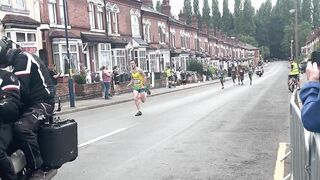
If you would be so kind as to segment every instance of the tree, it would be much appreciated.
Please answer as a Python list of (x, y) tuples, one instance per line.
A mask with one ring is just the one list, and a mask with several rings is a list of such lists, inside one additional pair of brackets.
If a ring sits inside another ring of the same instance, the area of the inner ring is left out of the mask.
[(311, 12), (312, 14), (311, 8), (311, 4), (312, 6), (311, 0), (303, 0), (302, 6), (301, 9), (301, 20), (309, 23), (313, 22), (311, 20)]
[(235, 33), (240, 34), (242, 31), (242, 4), (241, 0), (235, 0), (234, 11), (234, 25)]
[(313, 26), (315, 27), (319, 27), (320, 25), (320, 0), (314, 0), (312, 1), (313, 5), (313, 9), (312, 13), (313, 12), (312, 16), (313, 18)]
[(253, 18), (255, 14), (255, 10), (253, 6), (252, 8), (251, 1), (252, 0), (245, 0), (244, 2), (243, 9), (243, 13), (242, 11), (244, 21), (241, 24), (243, 25), (241, 33), (247, 35), (254, 36), (255, 34), (255, 27), (254, 20)]
[(220, 29), (221, 27), (221, 14), (219, 9), (218, 0), (212, 0), (212, 26), (217, 29)]
[(269, 47), (265, 46), (261, 46), (259, 49), (261, 54), (264, 59), (268, 59), (270, 56), (270, 51)]
[(268, 0), (264, 3), (262, 3), (256, 14), (255, 19), (256, 33), (255, 37), (258, 42), (260, 46), (265, 46), (269, 47), (269, 39), (268, 26), (270, 21), (272, 8), (272, 4), (271, 0)]
[(209, 5), (208, 0), (204, 0), (203, 2), (202, 17), (202, 22), (208, 26), (211, 26), (210, 19), (210, 9)]
[(258, 43), (255, 39), (254, 37), (247, 35), (238, 35), (238, 39), (242, 42), (249, 44), (253, 46), (258, 47)]
[(184, 0), (184, 4), (183, 11), (185, 13), (186, 17), (186, 22), (189, 26), (191, 24), (192, 16), (192, 7), (191, 0)]
[(199, 0), (193, 0), (193, 6), (194, 14), (196, 15), (198, 22), (199, 27), (201, 27), (202, 21), (201, 20), (201, 16), (199, 8)]
[(223, 7), (222, 24), (222, 30), (225, 30), (223, 31), (229, 34), (233, 31), (233, 18), (231, 13), (230, 12), (228, 5), (228, 0), (224, 0), (223, 3)]
[(156, 9), (158, 12), (162, 12), (162, 2), (161, 4), (160, 0), (158, 0), (156, 3)]

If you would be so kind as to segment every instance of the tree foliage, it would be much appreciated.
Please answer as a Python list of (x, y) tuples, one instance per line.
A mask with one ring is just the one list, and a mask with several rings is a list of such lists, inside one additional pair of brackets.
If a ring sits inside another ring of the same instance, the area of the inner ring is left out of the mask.
[(231, 34), (233, 30), (233, 17), (231, 13), (230, 13), (228, 0), (224, 0), (223, 3), (223, 7), (222, 24), (222, 30), (226, 33)]
[(191, 0), (184, 0), (184, 4), (183, 11), (185, 13), (186, 17), (186, 22), (189, 26), (191, 24), (192, 16), (192, 7)]
[(312, 9), (311, 4), (312, 6), (311, 0), (303, 0), (301, 10), (301, 21), (306, 21), (304, 22), (312, 23), (311, 14), (312, 14), (311, 7)]
[(162, 4), (160, 0), (158, 0), (156, 3), (156, 9), (158, 12), (162, 12)]
[(313, 19), (312, 17), (313, 21), (313, 26), (316, 27), (320, 27), (320, 0), (314, 0), (312, 1), (313, 7), (312, 11), (313, 13), (312, 15)]
[(219, 8), (218, 0), (212, 0), (212, 26), (217, 29), (221, 29), (221, 14)]
[(202, 22), (208, 26), (211, 26), (210, 20), (211, 16), (210, 15), (210, 10), (211, 12), (210, 7), (208, 1), (209, 0), (203, 0), (202, 16)]
[(193, 0), (193, 11), (197, 18), (198, 22), (199, 28), (201, 28), (202, 22), (201, 16), (199, 8), (199, 0)]

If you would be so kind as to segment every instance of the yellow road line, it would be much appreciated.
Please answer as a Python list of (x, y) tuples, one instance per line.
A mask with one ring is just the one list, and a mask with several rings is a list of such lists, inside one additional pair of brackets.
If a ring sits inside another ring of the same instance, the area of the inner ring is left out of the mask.
[(274, 174), (274, 180), (283, 180), (284, 176), (284, 161), (281, 162), (281, 159), (285, 156), (287, 147), (287, 143), (279, 143), (279, 148), (278, 150), (276, 164)]

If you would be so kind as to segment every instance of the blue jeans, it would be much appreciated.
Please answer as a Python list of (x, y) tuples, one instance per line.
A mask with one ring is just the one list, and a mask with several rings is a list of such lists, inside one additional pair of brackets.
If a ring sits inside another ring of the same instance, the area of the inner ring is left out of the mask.
[(109, 94), (110, 82), (104, 82), (105, 90), (104, 88), (105, 92), (105, 99), (109, 99)]

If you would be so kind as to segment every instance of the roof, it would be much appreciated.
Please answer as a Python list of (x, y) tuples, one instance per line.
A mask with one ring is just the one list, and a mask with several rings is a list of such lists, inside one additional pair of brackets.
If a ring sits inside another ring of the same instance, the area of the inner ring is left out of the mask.
[(157, 11), (150, 7), (143, 4), (142, 3), (141, 10), (143, 11), (155, 14), (163, 16), (168, 17), (168, 16), (162, 13)]
[(31, 25), (35, 27), (39, 27), (40, 26), (40, 22), (37, 21), (27, 16), (18, 15), (10, 14), (6, 14), (2, 20), (1, 19), (1, 23), (5, 25), (6, 24), (11, 23), (16, 25), (17, 26), (21, 26), (23, 27), (25, 25)]
[(258, 50), (258, 48), (249, 44), (245, 44), (244, 47), (245, 49), (250, 50)]
[(316, 39), (316, 37), (320, 36), (320, 27), (319, 27), (313, 31), (308, 35), (306, 43), (307, 44), (311, 43), (312, 41)]
[(81, 38), (83, 41), (84, 42), (103, 43), (111, 43), (111, 46), (114, 48), (123, 48), (128, 44), (128, 40), (120, 37), (111, 37), (104, 35), (106, 34), (96, 33), (90, 33), (82, 32), (81, 34)]
[[(49, 37), (52, 38), (65, 38), (66, 36), (65, 31), (63, 30), (57, 30), (53, 29), (49, 31)], [(81, 37), (69, 31), (68, 32), (68, 37), (71, 38), (79, 38)]]
[(173, 22), (174, 23), (179, 24), (184, 26), (188, 26), (185, 22), (178, 20), (172, 17), (169, 17), (169, 21)]
[(141, 46), (149, 46), (149, 44), (142, 39), (140, 38), (133, 38), (133, 40), (134, 40)]

